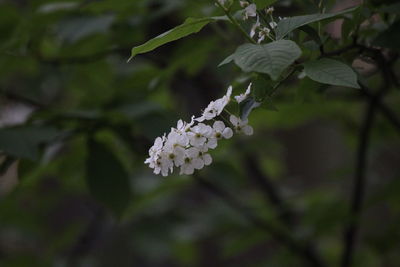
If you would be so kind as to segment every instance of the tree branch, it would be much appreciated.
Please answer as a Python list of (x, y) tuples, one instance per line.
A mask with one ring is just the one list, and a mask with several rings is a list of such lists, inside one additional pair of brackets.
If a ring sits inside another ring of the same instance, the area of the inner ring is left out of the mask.
[[(384, 103), (383, 103), (381, 99), (378, 99), (376, 103), (377, 107), (383, 116), (400, 132), (400, 119), (396, 116), (395, 112), (391, 109)], [(359, 83), (364, 95), (370, 99), (374, 97), (369, 88), (360, 82)]]
[(262, 219), (253, 213), (252, 213), (250, 209), (246, 207), (240, 202), (233, 197), (227, 192), (223, 189), (201, 177), (197, 174), (193, 175), (193, 176), (197, 183), (208, 191), (221, 199), (229, 206), (243, 216), (247, 221), (251, 223), (255, 226), (266, 231), (268, 233), (277, 241), (281, 243), (304, 260), (307, 264), (307, 266), (320, 267), (325, 266), (310, 246), (293, 238), (284, 228), (280, 228), (276, 225)]
[(363, 207), (364, 198), (367, 182), (366, 178), (367, 168), (367, 160), (370, 137), (375, 115), (378, 105), (384, 95), (391, 86), (391, 77), (389, 64), (380, 50), (372, 48), (364, 48), (369, 50), (373, 55), (382, 73), (383, 79), (383, 84), (377, 93), (369, 98), (369, 102), (365, 114), (362, 126), (359, 135), (359, 142), (357, 152), (357, 161), (351, 200), (350, 221), (345, 229), (344, 236), (344, 246), (341, 261), (341, 267), (348, 267), (352, 265), (356, 239), (360, 228), (360, 220)]
[(257, 160), (255, 157), (249, 154), (246, 154), (243, 159), (245, 167), (247, 173), (249, 178), (255, 183), (262, 192), (267, 201), (271, 203), (279, 217), (287, 226), (292, 225), (294, 221), (294, 215), (292, 211), (287, 206), (282, 199), (278, 190), (269, 177), (263, 173)]
[(44, 104), (37, 101), (31, 98), (27, 97), (23, 95), (18, 94), (9, 90), (8, 90), (1, 88), (0, 90), (0, 94), (4, 96), (6, 98), (10, 100), (11, 100), (22, 103), (22, 104), (26, 104), (33, 107), (38, 108), (44, 108), (45, 106)]
[(357, 158), (355, 179), (354, 181), (350, 212), (352, 216), (351, 220), (345, 231), (344, 242), (344, 248), (341, 267), (346, 267), (351, 266), (353, 256), (355, 239), (358, 233), (359, 223), (365, 191), (366, 185), (366, 176), (367, 158), (370, 134), (373, 124), (376, 107), (376, 101), (374, 97), (369, 101), (362, 127), (359, 134), (359, 141), (357, 153)]

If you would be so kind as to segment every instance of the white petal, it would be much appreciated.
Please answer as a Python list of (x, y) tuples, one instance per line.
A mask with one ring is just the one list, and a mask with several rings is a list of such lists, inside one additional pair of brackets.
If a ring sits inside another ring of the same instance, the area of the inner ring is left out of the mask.
[(239, 121), (238, 125), (242, 127), (246, 126), (248, 123), (248, 119), (247, 118), (243, 120), (242, 121), (239, 117), (238, 121)]
[(198, 158), (193, 158), (192, 160), (192, 164), (194, 168), (198, 169), (202, 169), (204, 166), (204, 161), (202, 159)]
[(205, 120), (205, 117), (203, 116), (196, 118), (193, 120), (200, 122), (201, 122)]
[(234, 97), (237, 102), (237, 103), (241, 103), (246, 97), (244, 94), (240, 94), (240, 95)]
[(208, 151), (208, 147), (206, 144), (200, 147), (198, 147), (199, 151), (204, 153)]
[(229, 86), (227, 90), (227, 91), (226, 95), (229, 99), (232, 93), (232, 86)]
[(184, 124), (185, 123), (181, 120), (180, 119), (177, 123), (177, 129), (180, 130), (183, 128)]
[(212, 162), (212, 158), (210, 154), (204, 154), (203, 156), (204, 164), (207, 166), (211, 164)]
[(245, 135), (252, 135), (253, 133), (253, 128), (251, 126), (247, 125), (243, 127), (242, 130)]
[(165, 177), (168, 176), (168, 170), (170, 169), (166, 168), (164, 168), (162, 169), (161, 170), (162, 177), (163, 176)]
[(216, 138), (210, 138), (209, 140), (208, 138), (207, 144), (208, 148), (213, 149), (215, 149), (217, 146), (217, 142), (218, 142)]
[(222, 132), (225, 128), (225, 126), (223, 122), (221, 121), (215, 121), (213, 125), (213, 129), (218, 132)]
[(235, 117), (237, 116), (231, 115), (230, 118), (230, 122), (234, 125), (236, 126), (237, 124), (238, 126), (239, 118)]
[(250, 94), (251, 89), (252, 85), (252, 82), (251, 84), (250, 82), (246, 90), (245, 94), (246, 96)]
[(195, 136), (190, 139), (190, 144), (194, 147), (199, 147), (203, 145), (204, 145), (207, 140), (205, 137), (197, 137)]
[(275, 22), (270, 22), (269, 24), (272, 30), (273, 29), (277, 26), (277, 23)]
[(251, 4), (247, 7), (246, 7), (245, 11), (247, 16), (254, 17), (257, 15), (256, 10), (257, 9), (256, 4)]
[(183, 174), (190, 175), (194, 173), (194, 168), (192, 164), (190, 163), (188, 163), (183, 165), (182, 164), (180, 174)]
[(175, 150), (175, 155), (174, 162), (176, 167), (178, 167), (184, 164), (185, 153), (185, 149), (181, 147), (177, 147)]
[(186, 150), (186, 155), (190, 158), (196, 158), (199, 154), (200, 151), (196, 148), (194, 147), (192, 147)]
[(186, 132), (185, 133), (181, 135), (178, 139), (178, 143), (179, 145), (184, 147), (188, 145), (189, 143), (189, 138)]
[(226, 127), (222, 133), (222, 136), (226, 139), (228, 139), (232, 137), (233, 136), (233, 132), (231, 128), (227, 127), (227, 129)]

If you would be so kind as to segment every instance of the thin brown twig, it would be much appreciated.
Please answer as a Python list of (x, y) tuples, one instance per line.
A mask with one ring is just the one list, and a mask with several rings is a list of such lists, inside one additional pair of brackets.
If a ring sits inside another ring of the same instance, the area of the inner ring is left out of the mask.
[(292, 225), (294, 221), (294, 214), (292, 210), (285, 204), (275, 184), (271, 181), (270, 177), (265, 174), (261, 169), (259, 164), (257, 160), (253, 155), (249, 154), (245, 154), (243, 162), (244, 162), (245, 169), (248, 175), (257, 186), (260, 191), (261, 191), (268, 202), (272, 204), (279, 218), (288, 226)]
[(341, 261), (341, 267), (349, 267), (352, 265), (354, 257), (355, 245), (357, 239), (360, 226), (360, 220), (362, 213), (367, 181), (367, 162), (370, 137), (376, 111), (379, 103), (384, 95), (391, 86), (391, 78), (388, 64), (384, 56), (380, 50), (372, 48), (366, 48), (372, 53), (381, 70), (383, 78), (383, 83), (379, 91), (370, 97), (364, 118), (362, 126), (360, 130), (355, 173), (350, 206), (350, 217), (351, 219), (345, 228), (344, 235), (344, 243)]

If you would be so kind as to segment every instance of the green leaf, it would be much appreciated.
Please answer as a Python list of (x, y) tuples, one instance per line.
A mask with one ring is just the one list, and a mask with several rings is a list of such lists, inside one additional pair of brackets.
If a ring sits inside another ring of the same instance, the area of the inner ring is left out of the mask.
[(313, 28), (307, 25), (306, 25), (299, 27), (300, 30), (306, 33), (318, 44), (322, 44), (322, 42), (316, 30)]
[(279, 21), (275, 30), (276, 36), (277, 39), (281, 39), (287, 35), (287, 34), (296, 29), (302, 26), (306, 25), (310, 23), (319, 21), (331, 18), (345, 14), (353, 11), (357, 9), (359, 7), (355, 7), (334, 13), (316, 14), (291, 17)]
[(103, 144), (91, 138), (87, 141), (88, 151), (88, 157), (86, 161), (86, 182), (91, 194), (97, 200), (112, 210), (117, 216), (121, 216), (123, 212), (129, 203), (131, 192), (130, 187), (129, 176), (128, 174), (120, 162), (108, 148)]
[(263, 75), (258, 75), (252, 82), (252, 91), (255, 98), (257, 102), (263, 102), (265, 99), (273, 90), (270, 79), (267, 76), (267, 79), (262, 76)]
[(39, 155), (39, 148), (41, 144), (48, 142), (52, 140), (56, 137), (59, 132), (53, 128), (34, 126), (21, 126), (17, 127), (7, 128), (0, 129), (0, 150), (10, 155), (18, 158), (22, 158), (34, 160), (38, 159)]
[(357, 82), (357, 75), (352, 68), (345, 64), (341, 62), (331, 59), (325, 58), (321, 59), (304, 63), (304, 70), (307, 76), (313, 80), (322, 83), (341, 86), (351, 87), (356, 88), (360, 88)]
[(233, 56), (236, 64), (245, 72), (256, 72), (269, 74), (273, 81), (277, 79), (283, 70), (284, 70), (301, 56), (301, 50), (293, 41), (285, 40), (277, 41), (262, 45), (250, 44), (246, 44), (239, 46)]
[(219, 67), (229, 63), (233, 61), (234, 59), (234, 54), (231, 54), (231, 55), (225, 58), (218, 66)]
[(221, 17), (217, 17), (195, 18), (190, 18), (186, 19), (184, 23), (168, 31), (161, 34), (154, 38), (139, 46), (133, 47), (131, 51), (131, 55), (127, 62), (129, 62), (134, 56), (151, 51), (165, 44), (182, 38), (194, 33), (198, 32), (205, 26), (209, 23), (219, 20), (224, 20), (227, 18), (223, 16)]

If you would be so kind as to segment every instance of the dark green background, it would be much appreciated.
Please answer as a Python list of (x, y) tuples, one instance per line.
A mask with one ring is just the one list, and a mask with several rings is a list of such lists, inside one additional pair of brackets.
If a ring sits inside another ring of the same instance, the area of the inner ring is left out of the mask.
[[(0, 147), (10, 164), (3, 164), (0, 179), (0, 266), (251, 266), (302, 266), (303, 262), (283, 245), (273, 240), (268, 233), (250, 223), (220, 199), (203, 188), (191, 177), (173, 175), (167, 178), (156, 176), (143, 163), (154, 138), (168, 132), (178, 119), (190, 120), (191, 115), (199, 115), (208, 102), (223, 95), (229, 85), (234, 84), (234, 94), (240, 93), (248, 85), (242, 79), (249, 78), (232, 65), (216, 66), (245, 40), (229, 24), (220, 22), (207, 26), (199, 33), (136, 57), (127, 64), (131, 48), (181, 23), (188, 17), (222, 15), (212, 1), (188, 0), (142, 0), (138, 1), (116, 0), (90, 1), (2, 0), (0, 5), (0, 123), (3, 127), (12, 116), (18, 117), (26, 110), (34, 110), (25, 124), (0, 131)], [(348, 219), (348, 208), (355, 165), (359, 130), (367, 101), (357, 89), (321, 85), (307, 78), (299, 79), (295, 76), (284, 84), (273, 101), (277, 111), (271, 105), (253, 111), (249, 118), (255, 134), (251, 137), (237, 136), (230, 140), (220, 142), (218, 148), (212, 151), (213, 164), (198, 172), (198, 176), (219, 185), (243, 203), (246, 209), (269, 221), (280, 224), (273, 204), (265, 198), (254, 177), (261, 174), (272, 182), (286, 204), (295, 213), (290, 232), (295, 238), (310, 240), (330, 266), (337, 266), (342, 248), (343, 227)], [(372, 132), (368, 156), (366, 201), (354, 266), (400, 266), (400, 209), (400, 133), (378, 113)], [(398, 12), (393, 7), (389, 11), (377, 3), (360, 12), (363, 21), (376, 11), (385, 19), (362, 31), (363, 41), (369, 43), (375, 40), (382, 46), (392, 48), (399, 37), (395, 28), (386, 29)], [(318, 12), (317, 1), (277, 1), (274, 12), (280, 16), (304, 15)], [(296, 32), (295, 38), (303, 50), (303, 57), (316, 57), (319, 51), (305, 34)], [(382, 80), (373, 68), (361, 71), (362, 78), (373, 88), (378, 88)], [(392, 89), (383, 100), (400, 115), (400, 98), (398, 89)], [(352, 42), (349, 38), (327, 41), (326, 48), (332, 50)], [(357, 25), (357, 19), (345, 19), (344, 35)], [(338, 59), (350, 65), (357, 55), (355, 51)], [(324, 1), (329, 10), (336, 1)]]

